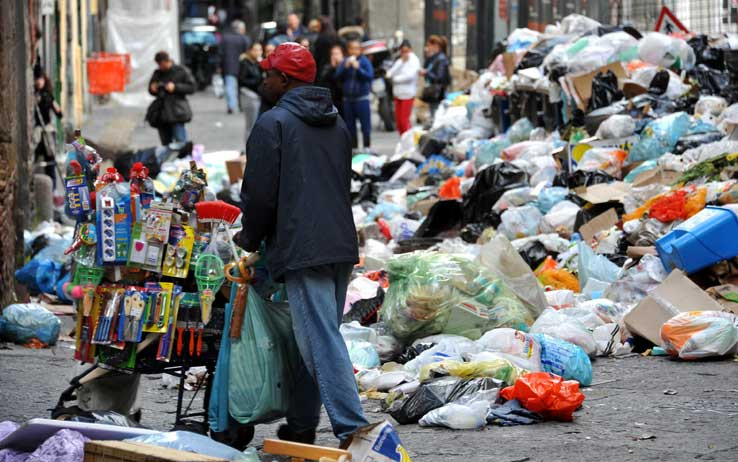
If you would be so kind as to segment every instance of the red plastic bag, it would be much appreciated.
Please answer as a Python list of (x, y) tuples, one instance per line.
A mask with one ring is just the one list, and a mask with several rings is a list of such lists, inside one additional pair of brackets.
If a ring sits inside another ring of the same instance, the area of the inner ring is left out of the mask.
[(547, 420), (573, 421), (573, 412), (580, 407), (585, 397), (579, 390), (579, 382), (572, 380), (564, 381), (561, 377), (554, 374), (543, 372), (533, 372), (520, 377), (513, 386), (502, 389), (501, 396), (508, 400), (517, 399), (524, 408), (542, 415)]
[(686, 219), (686, 213), (685, 211), (687, 191), (679, 190), (672, 194), (661, 197), (653, 203), (649, 212), (649, 216), (666, 223), (679, 219)]
[(439, 192), (439, 197), (443, 199), (461, 199), (460, 181), (459, 177), (454, 176), (448, 180), (440, 187)]

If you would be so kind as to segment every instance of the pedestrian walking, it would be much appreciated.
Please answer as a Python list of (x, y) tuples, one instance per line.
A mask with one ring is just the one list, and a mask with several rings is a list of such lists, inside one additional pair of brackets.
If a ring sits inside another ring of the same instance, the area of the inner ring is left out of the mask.
[(293, 12), (287, 16), (287, 26), (286, 33), (290, 40), (297, 42), (299, 38), (306, 36), (308, 33), (308, 29), (301, 23), (301, 19), (298, 14)]
[(347, 51), (348, 55), (338, 67), (336, 71), (336, 78), (342, 81), (344, 118), (352, 137), (352, 143), (354, 148), (358, 147), (358, 142), (356, 125), (357, 119), (360, 121), (362, 134), (363, 146), (368, 149), (371, 144), (371, 117), (370, 98), (371, 84), (373, 77), (373, 67), (369, 60), (361, 54), (361, 46), (359, 40), (352, 40), (347, 43)]
[(32, 145), (36, 162), (44, 165), (43, 169), (45, 174), (51, 178), (53, 189), (56, 182), (56, 168), (55, 147), (56, 131), (50, 114), (54, 113), (56, 117), (61, 119), (63, 115), (61, 109), (53, 97), (51, 81), (40, 65), (36, 64), (33, 69), (34, 83), (34, 126), (32, 134)]
[(343, 48), (337, 44), (331, 47), (330, 62), (324, 65), (323, 68), (319, 69), (316, 84), (330, 90), (334, 106), (338, 109), (339, 115), (343, 116), (343, 96), (341, 84), (336, 76), (336, 71), (339, 65), (343, 62), (345, 55)]
[(185, 125), (192, 117), (192, 112), (186, 96), (195, 92), (196, 86), (193, 78), (187, 69), (174, 63), (167, 52), (161, 51), (155, 54), (155, 60), (158, 66), (151, 77), (148, 88), (150, 94), (157, 97), (147, 110), (146, 119), (153, 127), (158, 129), (159, 134), (162, 145), (167, 145), (174, 141), (183, 142), (188, 141)]
[(246, 27), (244, 21), (236, 20), (231, 23), (231, 30), (224, 32), (221, 42), (219, 50), (221, 62), (220, 66), (224, 78), (227, 109), (228, 114), (233, 113), (238, 107), (238, 86), (239, 64), (240, 56), (248, 50), (250, 45), (250, 41), (246, 35)]
[(400, 56), (393, 64), (388, 72), (388, 76), (392, 82), (392, 88), (394, 97), (396, 126), (400, 135), (410, 129), (411, 125), (411, 115), (417, 90), (418, 74), (421, 68), (419, 59), (413, 52), (411, 44), (408, 40), (404, 40), (400, 46)]
[(284, 43), (260, 64), (266, 73), (262, 89), (264, 96), (277, 105), (257, 120), (247, 145), (247, 162), (241, 194), (243, 215), (243, 230), (234, 238), (246, 251), (257, 251), (265, 238), (267, 264), (272, 278), (286, 283), (294, 333), (303, 360), (296, 371), (299, 386), (294, 390), (286, 424), (279, 428), (278, 435), (281, 439), (310, 444), (314, 442), (322, 403), (325, 407), (335, 434), (345, 448), (355, 432), (368, 424), (361, 405), (350, 359), (339, 329), (350, 275), (358, 257), (356, 233), (351, 210), (350, 188), (351, 174), (351, 140), (347, 129), (332, 103), (329, 90), (311, 85), (316, 76), (316, 63), (308, 50), (295, 43)]
[(420, 75), (425, 77), (426, 84), (422, 93), (421, 99), (430, 105), (431, 118), (433, 117), (440, 103), (445, 97), (447, 87), (451, 84), (451, 79), (449, 69), (449, 63), (446, 55), (447, 49), (447, 40), (444, 36), (431, 35), (426, 42), (425, 48), (426, 62), (424, 68), (420, 70)]
[(241, 58), (239, 74), (239, 91), (241, 99), (241, 107), (245, 116), (246, 141), (259, 114), (261, 98), (257, 92), (262, 81), (262, 71), (259, 64), (262, 58), (262, 45), (258, 42), (254, 42), (246, 53)]
[(319, 17), (320, 29), (317, 37), (313, 45), (313, 54), (318, 69), (322, 69), (326, 64), (330, 62), (331, 49), (337, 44), (341, 44), (330, 17), (326, 16)]

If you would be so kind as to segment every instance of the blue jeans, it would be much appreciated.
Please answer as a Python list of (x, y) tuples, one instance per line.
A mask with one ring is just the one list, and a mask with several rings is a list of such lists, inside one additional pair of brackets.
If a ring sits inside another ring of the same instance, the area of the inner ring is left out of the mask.
[(159, 127), (158, 130), (160, 140), (163, 146), (166, 146), (174, 141), (181, 142), (187, 142), (187, 135), (184, 123), (175, 123), (173, 124), (166, 124)]
[(371, 123), (371, 115), (370, 100), (367, 98), (359, 100), (344, 99), (343, 106), (343, 115), (346, 123), (351, 134), (354, 147), (358, 146), (356, 123), (357, 119), (360, 121), (364, 147), (370, 147)]
[(347, 289), (352, 268), (352, 264), (332, 264), (286, 272), (285, 279), (290, 306), (294, 333), (303, 360), (297, 372), (297, 383), (301, 385), (294, 393), (287, 419), (288, 424), (293, 431), (301, 432), (318, 428), (321, 403), (325, 405), (335, 436), (343, 441), (360, 428), (369, 424), (363, 413), (351, 362), (346, 346), (339, 331)]
[(238, 108), (238, 81), (236, 76), (230, 75), (225, 75), (224, 77), (225, 95), (228, 109), (234, 111)]

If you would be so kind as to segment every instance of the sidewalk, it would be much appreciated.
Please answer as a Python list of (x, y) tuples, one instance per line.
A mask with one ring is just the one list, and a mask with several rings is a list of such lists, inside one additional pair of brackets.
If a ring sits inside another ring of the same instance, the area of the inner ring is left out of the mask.
[[(93, 107), (92, 113), (88, 114), (82, 128), (83, 135), (96, 143), (121, 149), (139, 149), (159, 145), (158, 132), (144, 121), (146, 108), (132, 108), (118, 106), (111, 102), (105, 105)], [(186, 126), (190, 139), (196, 144), (203, 144), (206, 152), (225, 150), (245, 150), (245, 119), (242, 113), (226, 114), (225, 100), (216, 98), (209, 89), (195, 93), (189, 100), (193, 113), (193, 120)], [(375, 116), (374, 131), (372, 138), (375, 150), (382, 154), (392, 154), (398, 138), (397, 132), (378, 131), (377, 117)]]

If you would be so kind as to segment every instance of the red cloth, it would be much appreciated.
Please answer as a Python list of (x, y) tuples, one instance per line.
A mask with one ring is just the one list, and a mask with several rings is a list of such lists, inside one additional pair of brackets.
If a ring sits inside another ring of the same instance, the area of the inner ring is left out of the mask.
[(273, 69), (278, 70), (295, 79), (304, 82), (313, 83), (316, 75), (316, 63), (311, 53), (305, 47), (293, 42), (288, 42), (278, 45), (273, 52), (260, 63), (261, 68), (266, 71)]
[(411, 128), (411, 124), (410, 120), (414, 101), (414, 99), (402, 99), (394, 98), (395, 110), (396, 126), (400, 136)]

